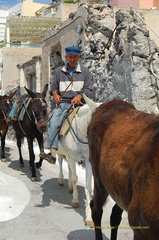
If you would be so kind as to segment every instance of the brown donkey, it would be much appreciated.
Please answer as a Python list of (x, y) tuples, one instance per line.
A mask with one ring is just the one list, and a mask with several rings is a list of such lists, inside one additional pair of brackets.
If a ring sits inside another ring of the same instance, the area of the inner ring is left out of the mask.
[(6, 162), (7, 160), (5, 154), (5, 143), (6, 135), (8, 131), (8, 124), (7, 120), (8, 116), (13, 104), (12, 104), (14, 100), (13, 99), (13, 98), (16, 93), (16, 91), (8, 95), (0, 96), (0, 129), (1, 145), (1, 160), (2, 162)]
[(92, 167), (94, 179), (94, 195), (91, 204), (92, 216), (94, 223), (96, 240), (102, 240), (101, 221), (103, 211), (102, 208), (106, 200), (109, 194), (120, 208), (119, 214), (120, 216), (123, 210), (127, 211), (129, 223), (134, 233), (134, 240), (159, 240), (159, 116), (152, 114), (148, 114), (144, 112), (136, 110), (133, 106), (126, 102), (116, 99), (105, 103), (104, 103), (97, 108), (88, 127), (88, 137), (90, 153), (90, 160)]

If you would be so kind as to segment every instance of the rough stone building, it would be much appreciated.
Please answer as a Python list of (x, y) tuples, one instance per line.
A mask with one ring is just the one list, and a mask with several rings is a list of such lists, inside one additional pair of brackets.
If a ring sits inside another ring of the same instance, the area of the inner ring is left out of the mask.
[[(37, 73), (35, 78), (38, 78), (38, 85), (41, 84), (41, 73), (39, 73), (39, 64), (41, 67), (41, 58), (35, 57), (36, 56), (41, 56), (42, 52), (41, 48), (3, 48), (3, 77), (6, 81), (2, 81), (2, 89), (4, 89), (6, 93), (7, 92), (12, 91), (20, 86), (22, 90), (23, 88), (24, 90), (24, 86), (34, 86), (31, 83), (35, 77), (35, 73)], [(28, 61), (34, 65), (30, 70), (26, 70), (26, 66), (28, 65)]]
[(158, 79), (157, 75), (158, 67), (158, 50), (156, 44), (150, 37), (149, 31), (147, 26), (144, 22), (144, 17), (142, 12), (138, 13), (134, 8), (126, 9), (121, 9), (115, 12), (113, 9), (99, 4), (89, 5), (85, 4), (79, 8), (77, 12), (69, 19), (60, 26), (46, 33), (43, 38), (42, 57), (42, 75), (45, 80), (44, 84), (50, 80), (50, 78), (54, 72), (55, 67), (59, 66), (64, 61), (64, 48), (69, 45), (73, 45), (78, 46), (81, 50), (81, 60), (85, 66), (89, 68), (93, 75), (93, 81), (95, 92), (95, 100), (101, 102), (113, 99), (114, 98), (119, 98), (134, 104), (139, 110), (158, 113)]
[(41, 90), (41, 81), (42, 83), (41, 74), (41, 56), (33, 56), (32, 59), (22, 64), (18, 64), (17, 66), (19, 70), (20, 82), (19, 86), (23, 89), (22, 85), (23, 86), (27, 86), (27, 88), (28, 88), (35, 92), (40, 92)]

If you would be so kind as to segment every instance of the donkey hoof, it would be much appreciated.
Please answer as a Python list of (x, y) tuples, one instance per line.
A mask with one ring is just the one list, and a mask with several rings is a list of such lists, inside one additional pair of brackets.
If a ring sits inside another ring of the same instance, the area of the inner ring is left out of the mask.
[(77, 202), (72, 202), (72, 207), (75, 208), (79, 208), (79, 203)]
[(64, 186), (64, 180), (59, 180), (58, 183), (60, 186)]
[(93, 228), (94, 228), (94, 222), (91, 220), (85, 220), (85, 223), (86, 227)]
[(31, 177), (31, 181), (33, 182), (37, 181), (37, 178), (35, 177)]
[(38, 162), (35, 164), (36, 168), (40, 168), (41, 167), (41, 163)]
[(2, 158), (1, 161), (3, 162), (7, 162), (7, 159), (6, 158)]

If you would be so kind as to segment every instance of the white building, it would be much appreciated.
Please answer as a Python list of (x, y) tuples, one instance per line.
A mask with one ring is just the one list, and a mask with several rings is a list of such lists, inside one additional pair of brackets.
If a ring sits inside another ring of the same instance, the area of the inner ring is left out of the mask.
[(1, 10), (0, 8), (0, 42), (1, 44), (3, 40), (4, 42), (5, 30), (6, 19), (8, 15), (8, 10)]
[[(40, 3), (36, 3), (32, 1), (34, 0), (25, 0), (23, 1), (22, 1), (17, 4), (8, 10), (9, 14), (9, 15), (20, 16), (25, 16), (29, 17), (30, 15), (30, 17), (35, 16), (35, 12), (39, 9), (45, 6), (45, 7), (50, 6), (45, 4)], [(50, 0), (50, 4), (51, 4), (51, 0)]]

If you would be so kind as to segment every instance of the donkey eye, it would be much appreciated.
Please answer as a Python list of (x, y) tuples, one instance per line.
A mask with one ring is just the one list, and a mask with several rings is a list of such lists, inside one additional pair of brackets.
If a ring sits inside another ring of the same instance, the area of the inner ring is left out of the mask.
[(35, 110), (37, 108), (34, 106), (32, 106), (32, 109)]

